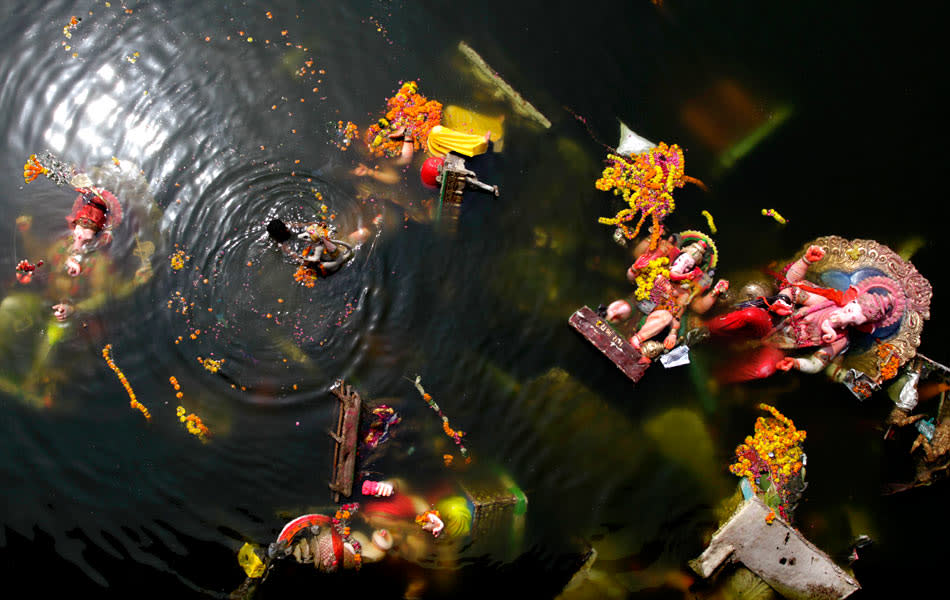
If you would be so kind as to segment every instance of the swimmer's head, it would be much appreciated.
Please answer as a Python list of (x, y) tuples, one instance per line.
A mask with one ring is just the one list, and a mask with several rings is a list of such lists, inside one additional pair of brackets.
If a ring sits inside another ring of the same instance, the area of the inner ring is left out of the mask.
[(283, 243), (290, 239), (292, 235), (286, 225), (280, 219), (272, 219), (267, 225), (267, 232), (270, 238), (274, 240), (277, 244)]

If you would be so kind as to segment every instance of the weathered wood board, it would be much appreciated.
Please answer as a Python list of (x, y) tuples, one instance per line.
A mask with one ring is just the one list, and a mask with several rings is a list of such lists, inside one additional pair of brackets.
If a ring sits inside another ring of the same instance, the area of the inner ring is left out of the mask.
[(361, 406), (361, 400), (357, 392), (341, 380), (330, 391), (337, 397), (340, 402), (338, 421), (335, 434), (331, 432), (331, 437), (335, 442), (332, 477), (329, 486), (334, 493), (334, 501), (339, 502), (341, 497), (351, 497), (355, 472), (359, 423)]
[(638, 382), (649, 366), (651, 362), (641, 362), (642, 354), (619, 335), (607, 322), (588, 307), (583, 307), (574, 313), (569, 320), (570, 325), (602, 352), (622, 371), (634, 382)]

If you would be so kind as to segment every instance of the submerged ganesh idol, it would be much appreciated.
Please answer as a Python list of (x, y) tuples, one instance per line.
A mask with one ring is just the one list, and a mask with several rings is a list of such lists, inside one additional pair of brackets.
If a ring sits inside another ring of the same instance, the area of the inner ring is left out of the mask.
[(636, 383), (655, 358), (667, 353), (661, 360), (665, 367), (688, 363), (688, 346), (694, 342), (685, 326), (687, 313), (704, 314), (714, 306), (720, 295), (728, 289), (729, 282), (721, 279), (713, 286), (713, 277), (718, 258), (718, 252), (712, 238), (698, 231), (685, 231), (665, 237), (661, 230), (655, 230), (634, 249), (636, 259), (627, 272), (627, 279), (638, 287), (631, 298), (619, 299), (596, 312), (587, 306), (577, 311), (568, 319), (571, 325), (617, 365), (629, 377)]
[(733, 311), (709, 321), (707, 325), (713, 337), (728, 339), (760, 339), (760, 347), (731, 366), (725, 379), (739, 381), (768, 377), (778, 370), (798, 370), (815, 373), (827, 368), (833, 379), (849, 383), (853, 390), (874, 387), (895, 374), (897, 369), (913, 357), (919, 344), (923, 321), (928, 318), (932, 290), (929, 282), (909, 263), (885, 246), (869, 240), (848, 241), (833, 235), (811, 243), (802, 256), (788, 266), (780, 293), (770, 299), (758, 298), (741, 304)]
[[(628, 278), (638, 285), (636, 296), (641, 300), (640, 309), (648, 313), (642, 326), (630, 339), (630, 344), (639, 351), (642, 347), (643, 342), (667, 331), (662, 344), (668, 351), (676, 345), (682, 318), (687, 308), (699, 314), (707, 312), (713, 305), (720, 294), (728, 289), (728, 281), (721, 280), (709, 290), (712, 278), (711, 273), (716, 263), (717, 255), (714, 243), (708, 236), (694, 231), (687, 231), (679, 234), (681, 250), (668, 240), (658, 245), (656, 250), (644, 252), (628, 270)], [(611, 324), (629, 320), (633, 310), (627, 300), (616, 300), (608, 307), (606, 315)], [(663, 267), (671, 261), (669, 269)]]

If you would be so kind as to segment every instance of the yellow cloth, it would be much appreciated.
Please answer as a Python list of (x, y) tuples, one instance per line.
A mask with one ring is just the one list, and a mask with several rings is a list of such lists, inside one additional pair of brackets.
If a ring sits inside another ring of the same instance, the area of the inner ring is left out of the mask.
[(444, 126), (464, 133), (468, 133), (483, 137), (487, 132), (491, 132), (491, 138), (494, 152), (502, 151), (504, 132), (505, 115), (488, 116), (454, 105), (448, 105), (443, 108), (441, 123)]
[(427, 140), (428, 152), (433, 156), (443, 157), (450, 151), (454, 151), (465, 156), (472, 157), (486, 152), (488, 148), (488, 142), (484, 136), (465, 133), (439, 125), (430, 130)]
[(245, 543), (238, 552), (238, 561), (240, 565), (244, 570), (247, 576), (251, 578), (259, 578), (264, 574), (265, 566), (258, 556), (253, 545)]

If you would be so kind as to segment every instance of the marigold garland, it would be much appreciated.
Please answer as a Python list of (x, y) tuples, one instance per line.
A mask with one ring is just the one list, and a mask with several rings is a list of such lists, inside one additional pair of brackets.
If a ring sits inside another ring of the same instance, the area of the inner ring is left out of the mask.
[(756, 493), (765, 493), (769, 484), (778, 498), (778, 512), (787, 521), (791, 495), (788, 489), (788, 483), (802, 471), (804, 455), (801, 446), (806, 436), (806, 431), (796, 429), (794, 423), (773, 407), (765, 404), (759, 404), (759, 408), (771, 413), (773, 417), (759, 417), (756, 422), (754, 436), (747, 436), (742, 444), (735, 449), (736, 462), (728, 468), (734, 474), (747, 479)]
[(669, 262), (668, 257), (659, 257), (649, 261), (646, 269), (641, 269), (635, 280), (637, 285), (635, 296), (638, 300), (644, 300), (650, 297), (656, 281), (657, 277), (669, 277), (670, 273), (668, 266)]
[(371, 153), (376, 156), (397, 157), (401, 152), (403, 140), (389, 138), (389, 134), (403, 129), (406, 136), (412, 136), (415, 151), (425, 147), (429, 133), (434, 126), (441, 124), (442, 104), (434, 100), (429, 100), (418, 92), (417, 82), (411, 81), (403, 84), (397, 93), (387, 100), (387, 111), (384, 117), (367, 129), (365, 139)]
[[(649, 248), (654, 249), (661, 233), (660, 223), (675, 209), (673, 190), (682, 187), (688, 182), (703, 186), (702, 182), (684, 174), (684, 158), (682, 149), (677, 144), (669, 145), (662, 142), (658, 145), (631, 157), (614, 154), (608, 154), (602, 176), (595, 183), (596, 188), (603, 191), (610, 191), (623, 198), (629, 207), (620, 211), (612, 218), (599, 218), (601, 224), (616, 225), (627, 239), (634, 239), (639, 233), (644, 222), (650, 217), (653, 224)], [(640, 217), (631, 228), (628, 224), (636, 219)]]
[[(438, 404), (433, 400), (431, 395), (425, 392), (421, 384), (421, 376), (417, 375), (413, 382), (422, 397), (432, 410), (436, 412), (442, 420), (442, 424), (443, 430), (448, 437), (451, 437), (459, 448), (461, 454), (467, 464), (471, 462), (471, 457), (462, 442), (462, 437), (466, 434), (462, 431), (452, 429), (449, 423), (449, 419), (444, 414)], [(452, 462), (451, 455), (445, 455), (443, 460), (448, 467)]]
[[(201, 419), (195, 413), (187, 414), (184, 407), (179, 405), (176, 409), (176, 415), (182, 423), (184, 423), (188, 432), (197, 437), (204, 443), (208, 441), (208, 437), (210, 437), (210, 430), (206, 427)], [(169, 380), (176, 392), (176, 397), (180, 400), (184, 397), (179, 383), (175, 376), (170, 376)]]
[(313, 288), (318, 278), (316, 271), (307, 265), (299, 265), (293, 276), (295, 281), (308, 288)]
[(24, 180), (27, 184), (32, 182), (41, 175), (45, 175), (49, 172), (47, 168), (40, 164), (36, 154), (31, 154), (24, 166)]
[(880, 375), (882, 381), (889, 380), (897, 375), (900, 364), (900, 358), (895, 347), (893, 345), (885, 343), (880, 343), (877, 348), (878, 363)]
[(136, 400), (136, 396), (123, 372), (117, 366), (111, 357), (111, 344), (107, 344), (102, 350), (102, 354), (109, 367), (115, 372), (118, 378), (130, 397), (130, 406), (142, 412), (146, 419), (150, 420), (151, 416), (147, 408)]
[(351, 529), (348, 522), (351, 517), (359, 510), (359, 503), (342, 504), (331, 520), (331, 526), (339, 534), (343, 541), (350, 544), (353, 549), (355, 567), (358, 571), (362, 567), (361, 545), (357, 540), (351, 537)]
[(761, 209), (761, 215), (770, 217), (778, 223), (783, 225), (787, 224), (787, 220), (780, 214), (776, 210), (772, 209)]

